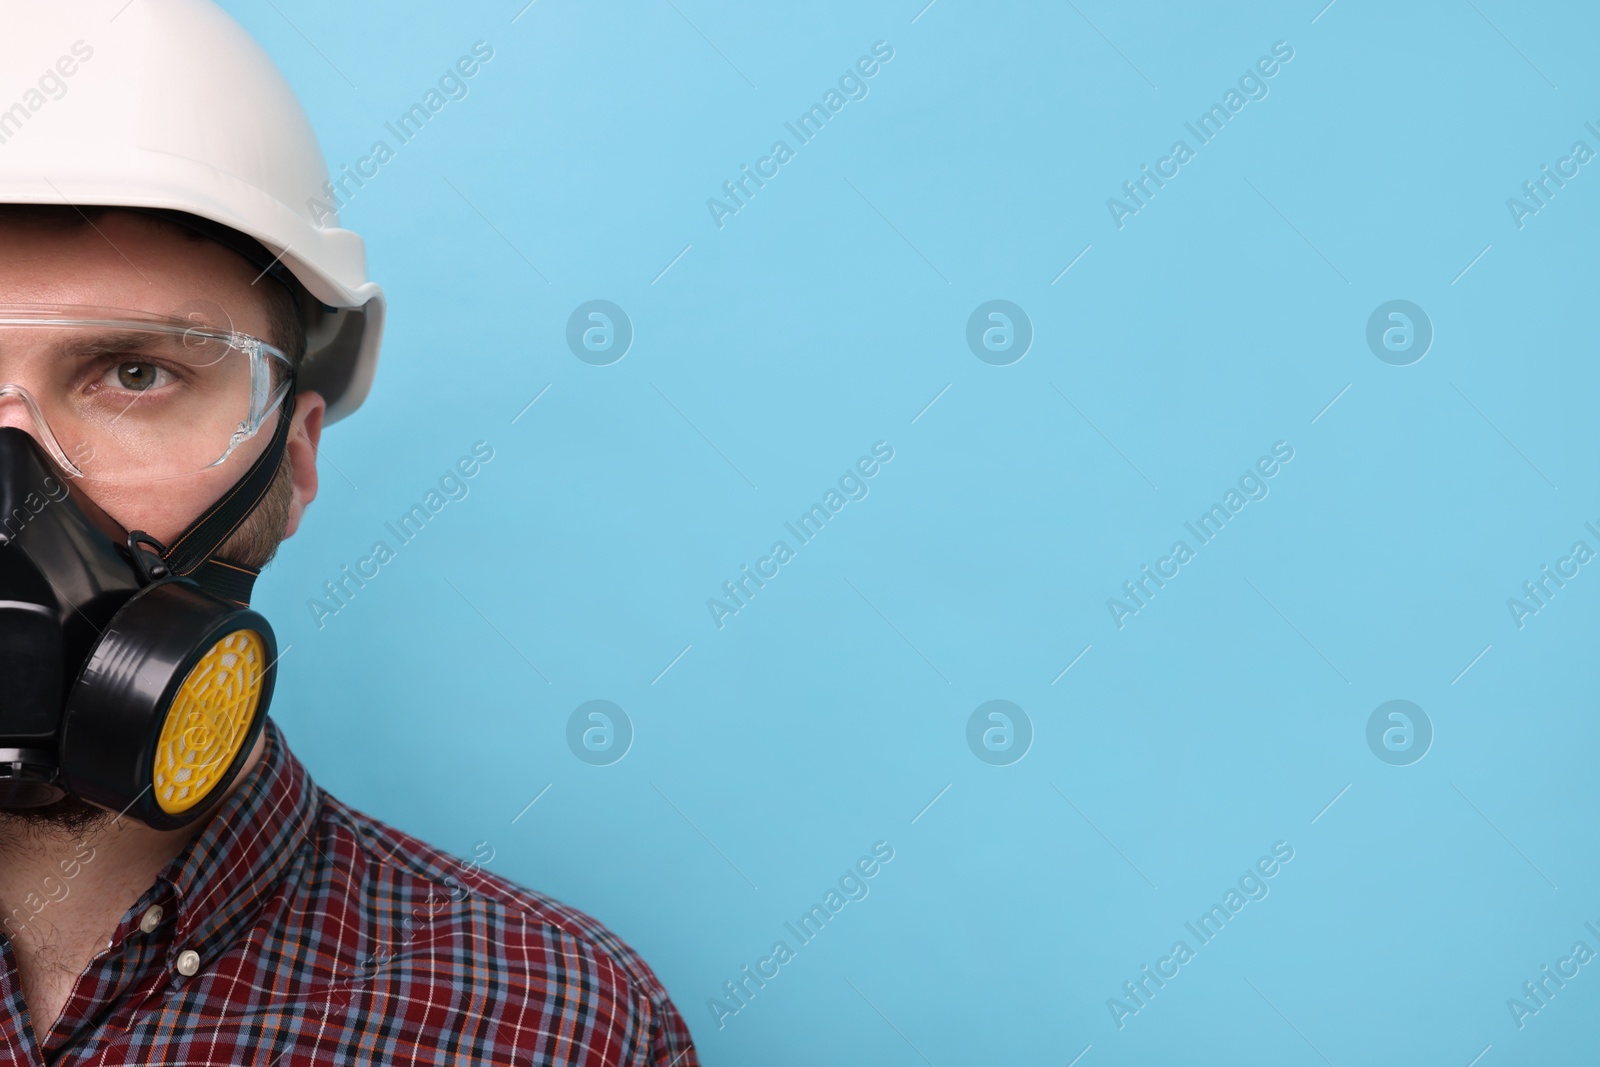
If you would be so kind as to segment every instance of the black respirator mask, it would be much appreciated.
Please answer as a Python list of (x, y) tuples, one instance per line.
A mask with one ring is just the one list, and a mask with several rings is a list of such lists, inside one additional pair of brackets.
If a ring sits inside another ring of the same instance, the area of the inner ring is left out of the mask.
[(66, 477), (27, 431), (0, 426), (0, 810), (44, 806), (69, 795), (160, 829), (178, 829), (208, 812), (225, 793), (262, 730), (275, 679), (276, 643), (270, 624), (247, 606), (257, 571), (214, 556), (265, 497), (284, 455), (291, 421), (285, 402), (269, 446), (227, 493), (167, 547), (138, 531), (125, 531)]

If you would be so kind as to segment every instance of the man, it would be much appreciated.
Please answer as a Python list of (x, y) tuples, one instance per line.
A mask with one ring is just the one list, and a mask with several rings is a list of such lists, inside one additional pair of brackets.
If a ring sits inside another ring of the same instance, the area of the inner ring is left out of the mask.
[(207, 0), (55, 4), (28, 0), (7, 10), (0, 39), (0, 71), (34, 79), (8, 110), (0, 99), (0, 1062), (25, 1064), (450, 1063), (690, 1066), (697, 1062), (686, 1027), (649, 967), (591, 918), (479, 869), (493, 853), (460, 862), (345, 806), (316, 787), (265, 713), (278, 663), (269, 623), (247, 607), (256, 572), (297, 528), (317, 490), (316, 450), (324, 423), (351, 413), (366, 396), (376, 362), (384, 295), (365, 275), (363, 244), (326, 211), (324, 165), (304, 114), (281, 76), (246, 33)]

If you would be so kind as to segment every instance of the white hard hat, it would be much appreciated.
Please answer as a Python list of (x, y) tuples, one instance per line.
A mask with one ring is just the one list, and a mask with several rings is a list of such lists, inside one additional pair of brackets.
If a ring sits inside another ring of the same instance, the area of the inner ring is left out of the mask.
[(367, 278), (364, 241), (339, 225), (325, 163), (308, 118), (284, 77), (252, 37), (223, 10), (207, 0), (21, 0), (0, 12), (0, 69), (7, 73), (0, 109), (0, 203), (150, 208), (187, 213), (243, 233), (264, 245), (322, 305), (307, 322), (308, 347), (298, 383), (327, 397), (329, 422), (353, 412), (367, 396), (376, 368), (385, 304), (381, 288)]

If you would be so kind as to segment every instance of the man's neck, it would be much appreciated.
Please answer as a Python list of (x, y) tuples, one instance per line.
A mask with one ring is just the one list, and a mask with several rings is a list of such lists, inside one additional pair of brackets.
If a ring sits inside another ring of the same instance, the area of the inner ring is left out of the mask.
[[(77, 979), (98, 953), (104, 950), (122, 917), (154, 883), (157, 874), (205, 829), (207, 818), (175, 831), (159, 831), (109, 812), (86, 827), (74, 828), (31, 820), (23, 813), (0, 813), (0, 929), (11, 942), (36, 1036), (42, 1041), (64, 1006)], [(236, 791), (262, 756), (266, 740), (263, 732), (227, 793)]]

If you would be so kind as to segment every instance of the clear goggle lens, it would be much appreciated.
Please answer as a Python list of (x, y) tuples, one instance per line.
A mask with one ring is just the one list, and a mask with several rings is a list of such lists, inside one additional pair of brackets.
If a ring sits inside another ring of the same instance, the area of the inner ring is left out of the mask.
[(190, 475), (222, 464), (275, 413), (289, 391), (291, 363), (285, 354), (268, 343), (207, 320), (225, 316), (167, 317), (131, 310), (76, 306), (0, 304), (0, 425), (34, 425), (37, 437), (68, 475), (112, 482), (137, 482)]

